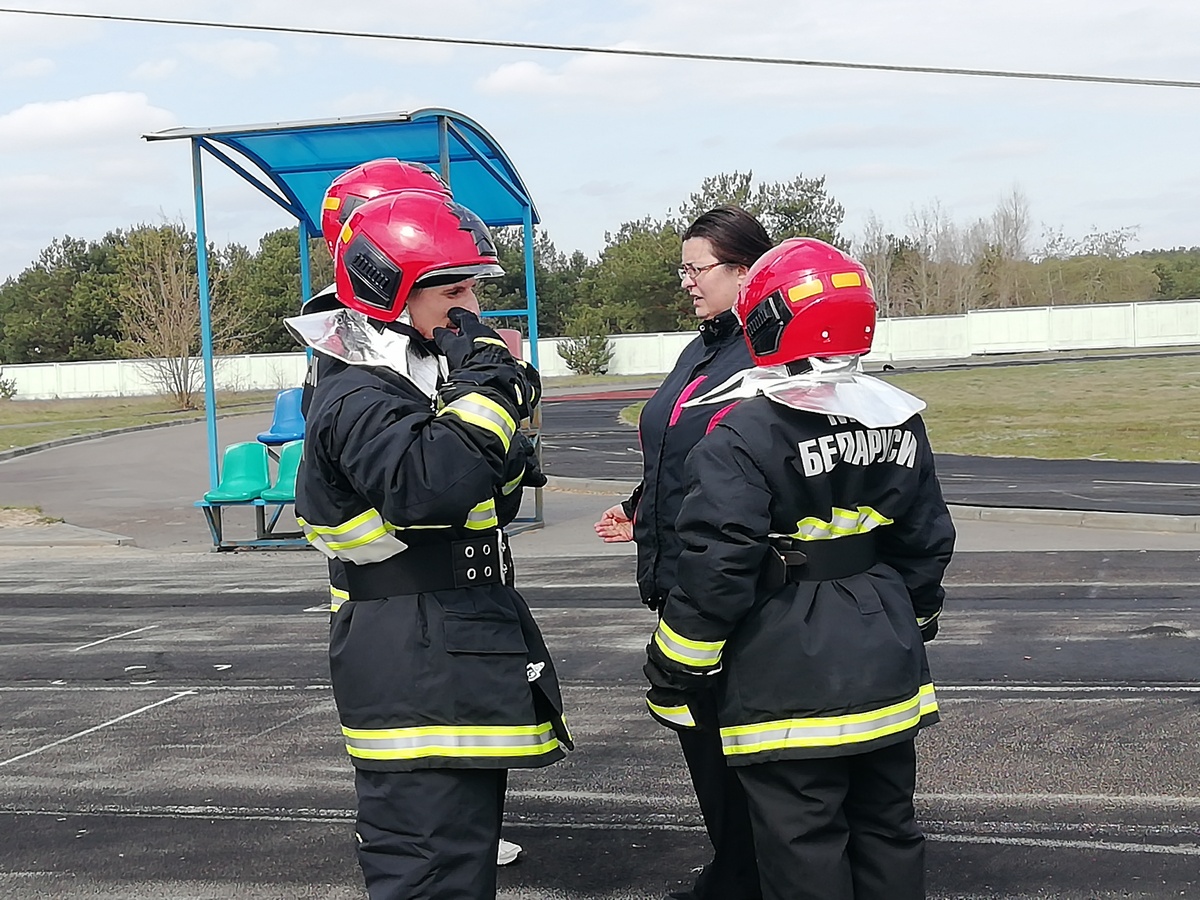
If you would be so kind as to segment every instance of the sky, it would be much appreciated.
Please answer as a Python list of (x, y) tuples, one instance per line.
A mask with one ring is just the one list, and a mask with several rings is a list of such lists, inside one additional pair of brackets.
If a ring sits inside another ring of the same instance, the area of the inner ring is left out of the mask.
[[(0, 192), (14, 212), (0, 221), (0, 280), (20, 274), (56, 236), (96, 239), (111, 230), (167, 220), (194, 221), (188, 142), (146, 143), (141, 134), (178, 126), (216, 126), (361, 115), (441, 106), (475, 119), (500, 143), (520, 173), (556, 246), (594, 256), (625, 220), (669, 215), (711, 174), (748, 169), (762, 182), (824, 175), (828, 192), (846, 208), (843, 231), (853, 237), (872, 216), (899, 234), (912, 214), (935, 204), (962, 225), (989, 214), (1015, 188), (1026, 198), (1037, 238), (1048, 229), (1079, 237), (1091, 231), (1136, 228), (1132, 249), (1200, 245), (1200, 90), (1065, 83), (649, 59), (59, 19), (0, 13)], [(365, 0), (171, 0), (8, 0), (21, 8), (500, 40), (908, 65), (1037, 71), (1200, 81), (1200, 4), (1193, 0), (841, 0), (837, 3), (802, 0), (440, 0), (436, 3)], [(255, 246), (260, 236), (293, 220), (215, 162), (205, 168), (209, 239)]]

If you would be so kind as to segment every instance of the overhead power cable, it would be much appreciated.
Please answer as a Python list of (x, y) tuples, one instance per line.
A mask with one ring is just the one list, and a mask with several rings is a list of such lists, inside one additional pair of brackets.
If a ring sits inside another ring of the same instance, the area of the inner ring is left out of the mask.
[(158, 17), (55, 11), (0, 7), (0, 13), (74, 19), (176, 26), (313, 36), (365, 39), (433, 44), (576, 53), (658, 59), (741, 63), (762, 65), (963, 76), (1154, 87), (1200, 88), (1200, 81), (1185, 80), (947, 67), (902, 65), (741, 55), (695, 53), (528, 42), (446, 37), (240, 23), (219, 22)]

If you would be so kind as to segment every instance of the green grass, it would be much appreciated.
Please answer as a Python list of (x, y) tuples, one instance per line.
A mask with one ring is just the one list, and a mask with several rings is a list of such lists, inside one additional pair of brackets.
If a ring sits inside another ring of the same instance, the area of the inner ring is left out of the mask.
[[(1200, 357), (1164, 357), (1097, 361), (1083, 361), (1024, 366), (992, 366), (963, 371), (917, 373), (888, 377), (888, 381), (918, 396), (928, 404), (924, 416), (933, 446), (938, 452), (994, 456), (1136, 460), (1200, 461)], [(634, 425), (644, 404), (638, 403), (622, 409), (622, 420)]]
[[(203, 410), (177, 410), (167, 397), (96, 398), (72, 400), (22, 401), (0, 401), (0, 450), (22, 447), (70, 436), (88, 434), (140, 425), (176, 421), (189, 421), (204, 417)], [(275, 391), (217, 394), (217, 413), (270, 411), (274, 401)]]

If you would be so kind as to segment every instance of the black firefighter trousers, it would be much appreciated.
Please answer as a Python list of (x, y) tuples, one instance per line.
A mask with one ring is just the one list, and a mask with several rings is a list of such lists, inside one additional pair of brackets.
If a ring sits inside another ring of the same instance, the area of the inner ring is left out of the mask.
[(924, 900), (924, 838), (915, 821), (913, 802), (916, 775), (914, 742), (909, 740), (871, 752), (846, 757), (778, 761), (734, 767), (745, 786), (753, 828), (764, 900)]
[[(690, 895), (695, 900), (760, 900), (761, 895), (752, 833), (745, 792), (734, 768), (727, 765), (720, 738), (714, 694), (710, 690), (697, 693), (688, 700), (701, 727), (677, 732), (709, 837), (714, 849), (713, 859), (698, 876)], [(689, 896), (686, 891), (671, 896)]]
[(359, 861), (371, 900), (494, 900), (496, 892), (497, 856), (507, 776), (506, 769), (432, 769), (407, 772), (380, 772), (357, 769), (358, 818), (356, 828)]

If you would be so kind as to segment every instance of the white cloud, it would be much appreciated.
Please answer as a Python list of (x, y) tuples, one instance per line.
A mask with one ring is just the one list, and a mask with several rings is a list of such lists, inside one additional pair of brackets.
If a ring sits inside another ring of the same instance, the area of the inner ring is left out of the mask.
[(1046, 143), (1039, 141), (1017, 140), (1007, 140), (993, 144), (971, 149), (954, 157), (957, 162), (978, 162), (1007, 160), (1038, 156), (1048, 151)]
[(179, 61), (174, 58), (165, 58), (145, 61), (134, 68), (129, 75), (134, 79), (148, 81), (159, 81), (169, 77), (175, 73), (179, 66)]
[(146, 95), (139, 93), (112, 92), (92, 95), (70, 100), (31, 103), (0, 116), (0, 148), (25, 151), (44, 149), (86, 148), (95, 151), (97, 144), (132, 144), (143, 133), (170, 127), (175, 121), (172, 113), (150, 104)]
[(46, 57), (40, 57), (12, 63), (0, 71), (0, 77), (18, 79), (29, 79), (42, 77), (54, 73), (57, 67), (54, 60)]
[(250, 79), (267, 74), (277, 74), (281, 69), (279, 61), (281, 52), (278, 44), (264, 40), (231, 39), (211, 42), (187, 44), (184, 49), (190, 57), (229, 76), (240, 79)]

